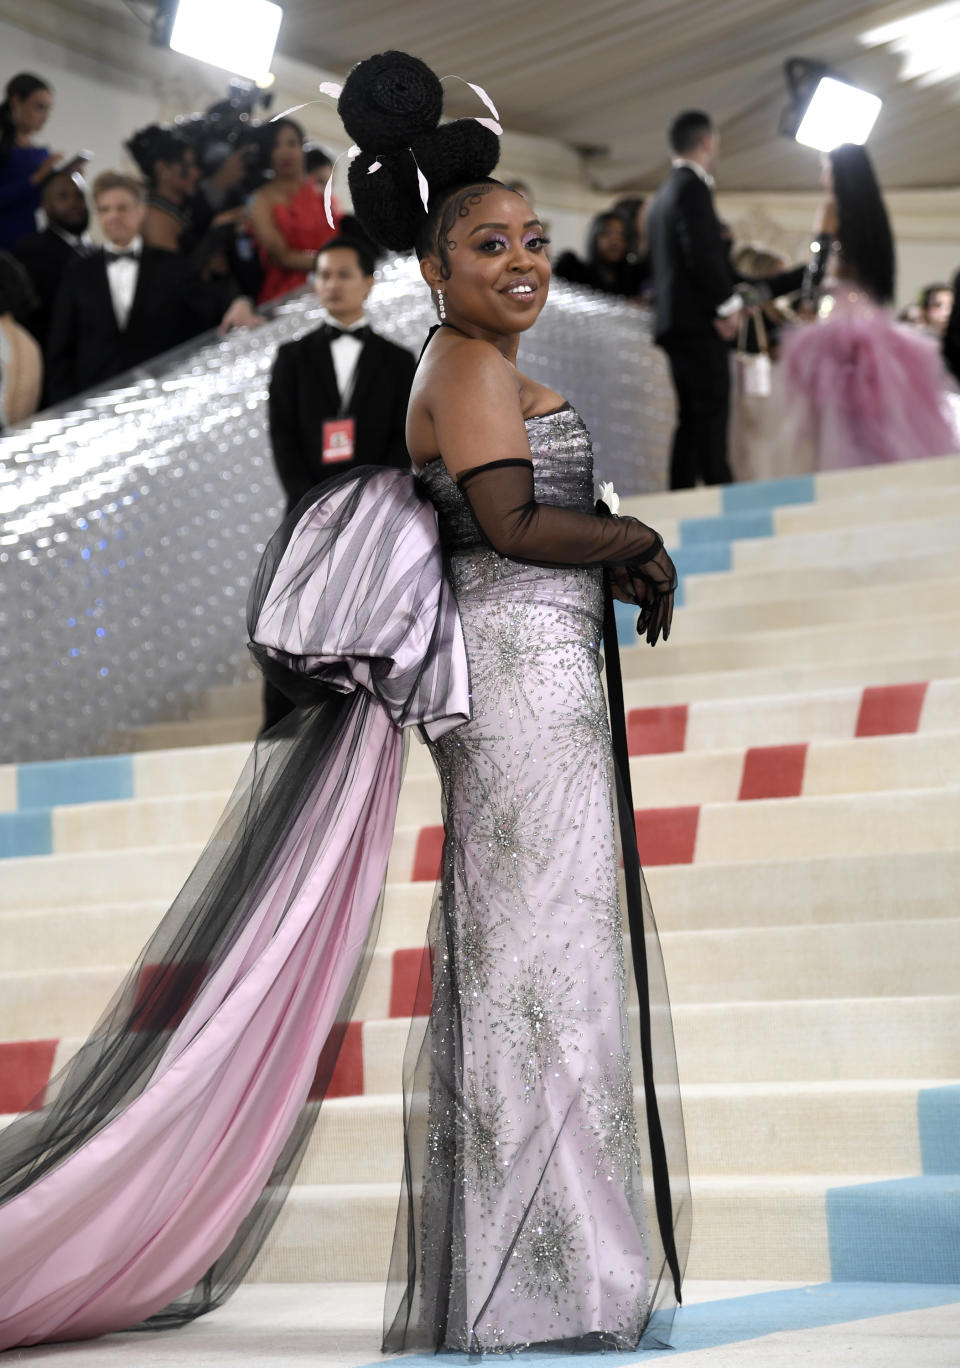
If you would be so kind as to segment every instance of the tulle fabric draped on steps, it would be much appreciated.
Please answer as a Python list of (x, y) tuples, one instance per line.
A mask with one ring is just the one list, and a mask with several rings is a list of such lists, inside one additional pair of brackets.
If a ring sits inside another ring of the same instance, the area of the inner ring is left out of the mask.
[(369, 470), (334, 479), (295, 512), (269, 545), (247, 607), (254, 653), (270, 676), (297, 694), (302, 707), (256, 746), (214, 835), (175, 901), (83, 1047), (50, 1084), (42, 1105), (15, 1120), (0, 1137), (0, 1348), (52, 1340), (85, 1338), (136, 1325), (153, 1329), (184, 1323), (220, 1304), (246, 1273), (276, 1218), (309, 1137), (374, 943), (402, 773), (403, 727), (420, 723), (434, 737), (470, 716), (466, 660), (457, 609), (443, 571), (433, 510), (400, 471)]

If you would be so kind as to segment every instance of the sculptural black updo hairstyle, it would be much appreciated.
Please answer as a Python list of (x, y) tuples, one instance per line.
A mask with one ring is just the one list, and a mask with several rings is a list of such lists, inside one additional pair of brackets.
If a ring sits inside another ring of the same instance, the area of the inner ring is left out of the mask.
[[(499, 158), (499, 139), (493, 131), (472, 118), (460, 119), (440, 126), (443, 92), (440, 80), (422, 60), (400, 51), (389, 51), (361, 61), (350, 72), (339, 97), (338, 109), (346, 130), (360, 150), (350, 165), (348, 180), (355, 212), (370, 237), (384, 246), (401, 252), (415, 248), (421, 257), (435, 248), (444, 207), (458, 190), (488, 183)], [(424, 211), (417, 175), (418, 166), (429, 185), (429, 209)]]

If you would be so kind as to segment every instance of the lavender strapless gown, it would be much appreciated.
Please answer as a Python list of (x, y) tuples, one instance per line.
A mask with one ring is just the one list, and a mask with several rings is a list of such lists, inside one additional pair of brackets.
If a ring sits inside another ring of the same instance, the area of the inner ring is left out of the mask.
[[(406, 1071), (408, 1172), (396, 1237), (385, 1346), (489, 1351), (547, 1342), (634, 1348), (647, 1321), (660, 1268), (651, 1269), (638, 1130), (634, 1107), (618, 877), (610, 732), (599, 670), (604, 588), (599, 568), (546, 568), (505, 558), (486, 545), (467, 502), (439, 459), (422, 470), (422, 483), (436, 508), (441, 539), (463, 626), (471, 684), (472, 720), (430, 744), (442, 785), (446, 837), (439, 890), (429, 934), (434, 990), (429, 1027), (412, 1033)], [(538, 500), (591, 511), (594, 477), (589, 435), (577, 414), (569, 406), (527, 422)]]

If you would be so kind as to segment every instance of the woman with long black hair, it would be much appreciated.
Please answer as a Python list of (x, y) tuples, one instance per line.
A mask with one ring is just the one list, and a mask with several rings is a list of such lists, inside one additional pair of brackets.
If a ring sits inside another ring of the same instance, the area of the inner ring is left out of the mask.
[[(266, 303), (303, 285), (314, 267), (318, 250), (335, 236), (336, 229), (328, 222), (313, 179), (306, 174), (303, 129), (294, 119), (282, 116), (261, 128), (263, 158), (269, 178), (253, 197), (250, 209), (250, 222), (260, 250), (265, 275), (257, 302)], [(333, 208), (334, 225), (340, 220), (339, 208)]]
[(644, 281), (644, 268), (630, 252), (633, 239), (629, 228), (622, 215), (614, 209), (597, 215), (592, 219), (587, 236), (585, 257), (582, 261), (572, 251), (563, 252), (553, 269), (555, 275), (572, 283), (586, 285), (601, 292), (632, 298), (639, 295)]
[(37, 76), (23, 72), (17, 74), (7, 83), (0, 107), (0, 249), (9, 250), (24, 237), (36, 230), (36, 213), (40, 207), (43, 182), (62, 158), (62, 154), (34, 144), (34, 139), (47, 122), (53, 107), (53, 92), (48, 82)]
[(788, 331), (781, 350), (785, 399), (797, 450), (789, 468), (828, 469), (944, 455), (955, 449), (958, 441), (946, 409), (946, 376), (936, 345), (895, 321), (892, 310), (896, 273), (894, 238), (879, 184), (865, 147), (843, 143), (824, 157), (823, 184), (828, 193), (818, 216), (805, 294), (815, 321)]

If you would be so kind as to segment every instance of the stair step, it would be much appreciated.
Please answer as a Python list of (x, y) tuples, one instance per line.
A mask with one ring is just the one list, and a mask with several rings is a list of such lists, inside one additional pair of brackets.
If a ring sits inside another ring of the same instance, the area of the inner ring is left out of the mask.
[(745, 606), (775, 600), (793, 600), (799, 590), (812, 599), (824, 602), (837, 590), (874, 589), (881, 597), (888, 587), (960, 574), (960, 550), (923, 550), (887, 557), (876, 549), (868, 559), (857, 557), (844, 562), (834, 560), (818, 566), (806, 566), (800, 575), (795, 568), (752, 570), (734, 570), (685, 575), (683, 597), (687, 610), (724, 606)]
[[(660, 937), (673, 1004), (811, 998), (934, 995), (951, 992), (956, 983), (956, 966), (960, 961), (960, 917), (935, 919), (665, 932)], [(0, 920), (0, 1038), (68, 1034), (84, 1029), (73, 1021), (94, 1019), (155, 926), (143, 913), (130, 919), (125, 941), (114, 925), (99, 923), (105, 941), (93, 939), (90, 926), (78, 940), (83, 954), (68, 956), (69, 946), (52, 945), (35, 934), (30, 962), (16, 966), (18, 941), (7, 947), (8, 917)], [(352, 1016), (358, 1021), (410, 1014), (416, 992), (425, 926), (414, 940), (399, 948), (377, 945)], [(48, 1003), (67, 1015), (50, 1019)], [(629, 936), (624, 949), (630, 955)]]
[(687, 643), (678, 638), (652, 649), (638, 643), (622, 652), (623, 679), (637, 680), (655, 677), (766, 669), (784, 662), (839, 665), (856, 663), (861, 681), (869, 675), (871, 662), (937, 651), (960, 635), (960, 611), (893, 616), (869, 622), (821, 625), (762, 632), (744, 632), (720, 638)]
[[(682, 1096), (690, 1172), (695, 1176), (746, 1176), (763, 1173), (829, 1174), (916, 1173), (921, 1168), (917, 1122), (918, 1093), (924, 1088), (940, 1084), (906, 1080), (803, 1084), (687, 1085)], [(396, 1181), (402, 1170), (402, 1099), (398, 1093), (330, 1099), (325, 1103), (296, 1180), (301, 1185)], [(642, 1090), (636, 1089), (635, 1104), (642, 1115)]]
[[(826, 1216), (828, 1192), (850, 1186), (850, 1174), (821, 1175), (702, 1177), (692, 1182), (693, 1235), (687, 1273), (691, 1279), (760, 1278), (816, 1282), (830, 1280), (830, 1255)], [(383, 1282), (386, 1274), (397, 1214), (397, 1184), (354, 1183), (335, 1186), (298, 1186), (292, 1189), (272, 1234), (250, 1275), (253, 1281), (300, 1282), (342, 1279)], [(324, 1231), (322, 1244), (316, 1232)]]
[[(661, 807), (737, 801), (739, 797), (846, 794), (938, 787), (960, 774), (960, 730), (952, 733), (910, 734), (813, 743), (801, 750), (776, 748), (749, 755), (742, 749), (678, 752), (632, 758), (630, 766), (634, 797), (639, 807)], [(51, 811), (53, 851), (59, 853), (177, 844), (210, 837), (226, 806), (230, 792), (192, 793), (185, 789), (177, 796), (127, 799), (56, 807)], [(397, 818), (398, 826), (435, 825), (440, 821), (440, 786), (436, 776), (407, 777), (401, 789)], [(7, 824), (9, 838), (15, 841), (17, 817), (0, 816), (0, 831)]]
[[(960, 1076), (960, 1041), (955, 1030), (960, 1003), (958, 996), (933, 996), (677, 1005), (674, 1016), (681, 1085), (721, 1081), (731, 1083), (791, 1082), (909, 1078), (921, 1076), (948, 1078)], [(368, 1093), (396, 1092), (408, 1030), (406, 1022), (401, 1019), (363, 1023), (364, 1091)]]

